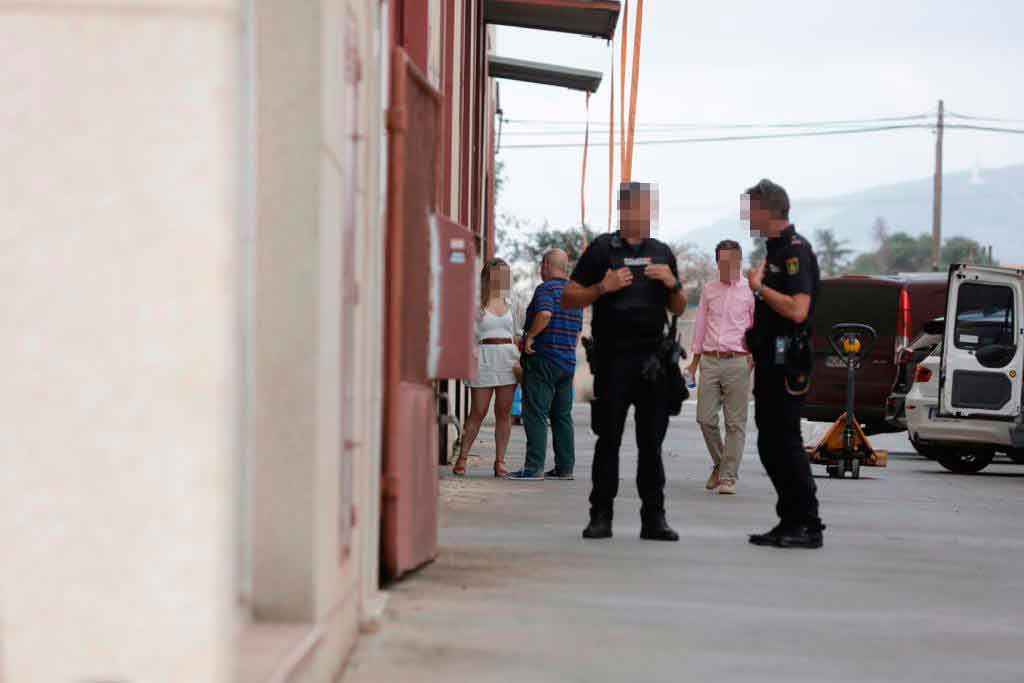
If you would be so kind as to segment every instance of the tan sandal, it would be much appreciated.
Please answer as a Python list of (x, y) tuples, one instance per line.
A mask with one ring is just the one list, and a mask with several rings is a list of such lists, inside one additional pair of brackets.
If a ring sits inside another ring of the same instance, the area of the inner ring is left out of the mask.
[(463, 456), (459, 456), (455, 463), (452, 471), (455, 476), (466, 476), (468, 463), (468, 455)]
[(508, 475), (508, 471), (504, 465), (504, 461), (495, 461), (494, 466), (494, 476), (497, 478), (504, 478)]

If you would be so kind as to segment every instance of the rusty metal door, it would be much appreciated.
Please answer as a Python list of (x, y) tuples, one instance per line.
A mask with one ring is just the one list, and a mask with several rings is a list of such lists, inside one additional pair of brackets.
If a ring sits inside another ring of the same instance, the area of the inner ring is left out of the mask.
[(430, 275), (430, 217), (437, 209), (440, 192), (441, 130), (442, 97), (400, 47), (395, 47), (392, 54), (391, 99), (387, 122), (389, 137), (387, 256), (386, 404), (382, 490), (382, 569), (385, 577), (393, 579), (430, 561), (436, 555), (438, 532), (438, 428), (434, 388), (427, 371)]

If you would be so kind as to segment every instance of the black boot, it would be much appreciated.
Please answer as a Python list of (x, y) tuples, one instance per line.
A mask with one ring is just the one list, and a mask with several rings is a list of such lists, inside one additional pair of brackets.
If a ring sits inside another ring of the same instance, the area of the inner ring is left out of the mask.
[(805, 526), (800, 526), (787, 531), (781, 534), (778, 538), (778, 546), (782, 548), (794, 548), (815, 549), (823, 547), (823, 535), (821, 529), (811, 529)]
[(582, 537), (586, 539), (604, 539), (613, 537), (612, 528), (612, 514), (608, 512), (598, 511), (591, 511), (590, 516), (590, 522), (583, 532)]
[(784, 532), (782, 524), (775, 526), (772, 530), (765, 533), (759, 534), (754, 534), (749, 536), (749, 542), (755, 545), (777, 547), (779, 544), (779, 539)]
[(679, 534), (669, 526), (666, 520), (664, 513), (657, 513), (642, 517), (642, 525), (640, 539), (647, 540), (667, 541), (674, 542), (679, 540)]

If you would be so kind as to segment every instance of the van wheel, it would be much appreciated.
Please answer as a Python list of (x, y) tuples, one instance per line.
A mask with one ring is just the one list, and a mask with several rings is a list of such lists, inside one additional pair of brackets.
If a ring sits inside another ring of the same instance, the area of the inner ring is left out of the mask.
[(919, 455), (932, 460), (936, 460), (942, 449), (931, 446), (922, 445), (919, 441), (913, 438), (910, 438), (911, 445)]
[(978, 473), (990, 464), (994, 457), (994, 451), (958, 449), (943, 452), (937, 455), (938, 462), (949, 471), (960, 474), (971, 474)]
[(1010, 449), (1007, 453), (1008, 457), (1016, 464), (1024, 464), (1024, 449)]

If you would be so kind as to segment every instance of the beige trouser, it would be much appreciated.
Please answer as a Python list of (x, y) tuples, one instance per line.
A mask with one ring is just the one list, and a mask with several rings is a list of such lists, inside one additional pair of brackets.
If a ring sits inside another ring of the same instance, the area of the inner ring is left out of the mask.
[[(697, 420), (701, 428), (712, 459), (723, 480), (737, 480), (738, 472), (744, 449), (752, 373), (746, 356), (722, 359), (711, 356), (702, 356), (700, 360), (700, 377), (698, 393)], [(726, 438), (724, 444), (719, 427), (719, 414), (724, 409)]]

